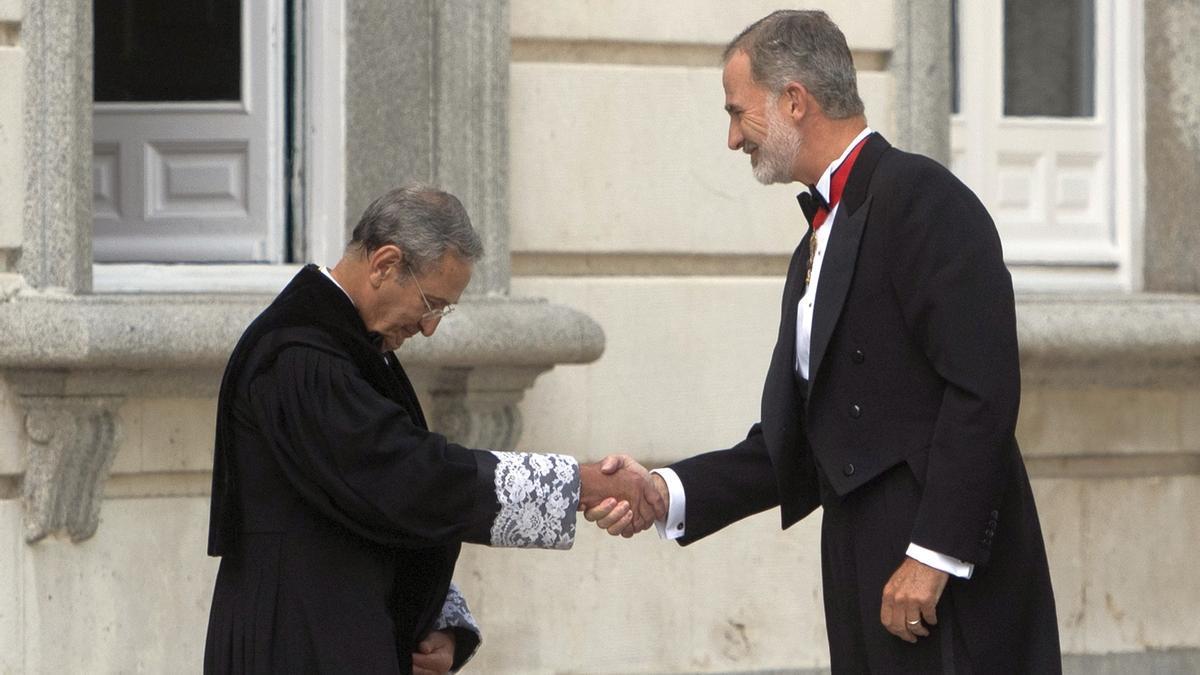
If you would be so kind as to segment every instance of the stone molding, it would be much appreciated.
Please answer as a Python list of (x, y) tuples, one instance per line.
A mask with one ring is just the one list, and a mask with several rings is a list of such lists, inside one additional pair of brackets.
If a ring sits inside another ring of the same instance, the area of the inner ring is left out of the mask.
[(1050, 296), (1018, 296), (1017, 321), (1023, 379), (1026, 384), (1049, 384), (1057, 386), (1076, 386), (1090, 384), (1114, 386), (1157, 387), (1200, 383), (1200, 296), (1155, 294), (1098, 295), (1065, 294)]
[(96, 532), (104, 487), (117, 447), (118, 427), (115, 411), (121, 399), (117, 397), (19, 396), (25, 415), (24, 426), (28, 441), (26, 467), (22, 485), (25, 537), (27, 542), (34, 543), (52, 534), (65, 533), (74, 543), (87, 539)]
[[(221, 368), (244, 327), (270, 300), (263, 295), (137, 295), (77, 296), (41, 293), (25, 289), (0, 306), (0, 370), (173, 370)], [(1200, 374), (1200, 296), (1149, 294), (1102, 295), (1064, 294), (1018, 297), (1018, 327), (1023, 367), (1027, 380), (1072, 384), (1162, 385), (1165, 381), (1195, 382)], [(604, 344), (603, 332), (595, 321), (578, 311), (539, 300), (478, 296), (467, 299), (431, 340), (414, 340), (399, 353), (406, 367), (469, 368), (547, 367), (556, 363), (589, 363), (601, 355)]]
[[(41, 293), (25, 290), (0, 306), (0, 334), (7, 337), (0, 345), (0, 370), (102, 370), (106, 369), (159, 370), (222, 368), (244, 328), (272, 299), (263, 295), (72, 295)], [(405, 366), (491, 367), (542, 366), (595, 361), (604, 350), (604, 333), (593, 319), (576, 310), (537, 299), (475, 296), (465, 299), (453, 317), (442, 323), (435, 338), (410, 341), (399, 354)]]

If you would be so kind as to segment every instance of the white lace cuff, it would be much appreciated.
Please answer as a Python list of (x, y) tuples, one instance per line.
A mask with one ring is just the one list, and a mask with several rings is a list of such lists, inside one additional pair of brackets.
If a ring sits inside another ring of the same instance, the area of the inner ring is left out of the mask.
[(492, 452), (499, 459), (494, 480), (496, 495), (500, 508), (491, 528), (491, 545), (497, 547), (568, 549), (572, 546), (575, 534), (577, 509), (580, 493), (580, 471), (576, 459), (566, 455), (511, 452)]
[(455, 629), (470, 633), (473, 639), (461, 633), (456, 633), (454, 664), (450, 672), (456, 672), (474, 656), (482, 642), (482, 633), (475, 619), (468, 608), (465, 598), (455, 583), (451, 582), (441, 611), (431, 630), (442, 631)]
[(439, 615), (434, 624), (433, 630), (444, 630), (448, 628), (458, 628), (466, 630), (481, 636), (481, 631), (469, 609), (465, 599), (457, 585), (452, 582), (448, 590), (445, 601)]

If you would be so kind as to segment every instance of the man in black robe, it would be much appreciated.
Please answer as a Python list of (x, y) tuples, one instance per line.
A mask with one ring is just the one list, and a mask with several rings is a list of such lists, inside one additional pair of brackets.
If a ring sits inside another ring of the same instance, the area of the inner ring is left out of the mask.
[(208, 673), (310, 672), (435, 673), (459, 668), (480, 643), (479, 630), (451, 579), (461, 542), (513, 547), (566, 549), (573, 543), (576, 509), (612, 497), (631, 500), (640, 507), (633, 524), (644, 527), (666, 509), (640, 470), (610, 477), (565, 455), (483, 451), (462, 447), (429, 430), (412, 386), (393, 351), (416, 333), (429, 337), (462, 294), (482, 247), (460, 202), (451, 195), (426, 186), (405, 186), (380, 197), (365, 212), (341, 261), (332, 270), (307, 265), (243, 334), (230, 359), (219, 395), (208, 554), (221, 557), (209, 622), (204, 667)]
[[(685, 459), (659, 471), (654, 479), (671, 508), (660, 532), (686, 546), (748, 516), (778, 505), (785, 528), (821, 507), (824, 602), (832, 668), (835, 673), (1058, 673), (1061, 669), (1055, 607), (1041, 531), (1028, 477), (1014, 436), (1020, 383), (1013, 289), (995, 226), (978, 198), (946, 169), (926, 157), (900, 152), (867, 126), (850, 53), (841, 31), (820, 11), (778, 11), (748, 27), (726, 47), (723, 77), (730, 149), (749, 153), (755, 177), (764, 183), (799, 181), (810, 186), (799, 198), (810, 227), (793, 255), (784, 287), (778, 336), (763, 390), (760, 420), (736, 446)], [(625, 513), (620, 507), (591, 509), (586, 516), (619, 534), (637, 529), (611, 521)], [(637, 466), (628, 457), (614, 457), (609, 466)]]

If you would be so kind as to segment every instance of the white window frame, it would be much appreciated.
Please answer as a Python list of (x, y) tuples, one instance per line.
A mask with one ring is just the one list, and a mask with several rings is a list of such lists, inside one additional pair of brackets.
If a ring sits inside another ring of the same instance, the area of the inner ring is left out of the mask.
[[(1077, 251), (1062, 255), (1048, 247), (1039, 249), (1033, 242), (1005, 241), (1006, 254), (1017, 289), (1031, 291), (1102, 290), (1138, 291), (1142, 285), (1142, 243), (1144, 212), (1144, 134), (1143, 9), (1141, 0), (1096, 0), (1096, 122), (1105, 127), (1107, 183), (1100, 188), (1110, 200), (1112, 245), (1091, 255)], [(1012, 127), (1070, 125), (1074, 122), (1052, 118), (1003, 118), (1003, 11), (1001, 2), (960, 2), (959, 7), (959, 112), (951, 117), (952, 152), (961, 159), (959, 175), (969, 185), (982, 185), (993, 177), (987, 163), (992, 162), (1000, 123)], [(978, 190), (986, 204), (988, 191)]]
[[(346, 54), (344, 0), (323, 0), (304, 3), (303, 80), (303, 132), (300, 140), (304, 148), (303, 241), (308, 261), (331, 265), (340, 258), (345, 245), (345, 114), (344, 90)], [(277, 292), (301, 268), (301, 263), (269, 264), (149, 264), (93, 263), (93, 293), (118, 293)]]

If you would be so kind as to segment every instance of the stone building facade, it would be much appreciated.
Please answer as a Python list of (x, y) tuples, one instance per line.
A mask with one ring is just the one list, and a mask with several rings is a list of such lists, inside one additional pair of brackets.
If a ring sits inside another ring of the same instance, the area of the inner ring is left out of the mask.
[[(269, 4), (297, 36), (291, 95), (292, 211), (302, 226), (286, 258), (331, 262), (354, 215), (372, 196), (405, 179), (435, 180), (463, 197), (490, 250), (462, 310), (431, 339), (404, 347), (436, 426), (466, 444), (566, 452), (588, 460), (621, 450), (653, 465), (734, 443), (756, 418), (788, 255), (803, 232), (790, 187), (762, 188), (725, 145), (718, 55), (729, 36), (777, 6), (764, 1), (333, 0)], [(1045, 160), (978, 110), (1003, 85), (986, 75), (1003, 53), (983, 46), (1021, 36), (975, 4), (938, 0), (818, 0), (848, 34), (870, 123), (899, 146), (952, 164), (998, 215), (1017, 286), (1024, 394), (1018, 431), (1043, 518), (1068, 669), (1077, 672), (1191, 672), (1200, 669), (1200, 577), (1190, 572), (1200, 539), (1200, 318), (1200, 229), (1188, 198), (1199, 191), (1200, 5), (1190, 0), (1095, 0), (1088, 5), (1097, 108), (1078, 122), (1034, 131), (1049, 144), (1085, 139)], [(93, 3), (86, 0), (0, 0), (0, 580), (0, 672), (178, 672), (198, 669), (215, 561), (204, 557), (215, 392), (225, 357), (243, 327), (296, 267), (296, 263), (225, 264), (101, 262), (93, 228), (113, 183), (96, 161), (97, 109), (93, 104)], [(820, 595), (817, 516), (783, 533), (771, 511), (684, 550), (647, 536), (617, 541), (583, 527), (573, 552), (519, 552), (466, 547), (457, 577), (485, 629), (485, 644), (469, 672), (819, 672), (827, 663)], [(1024, 222), (1040, 203), (1050, 215)]]

